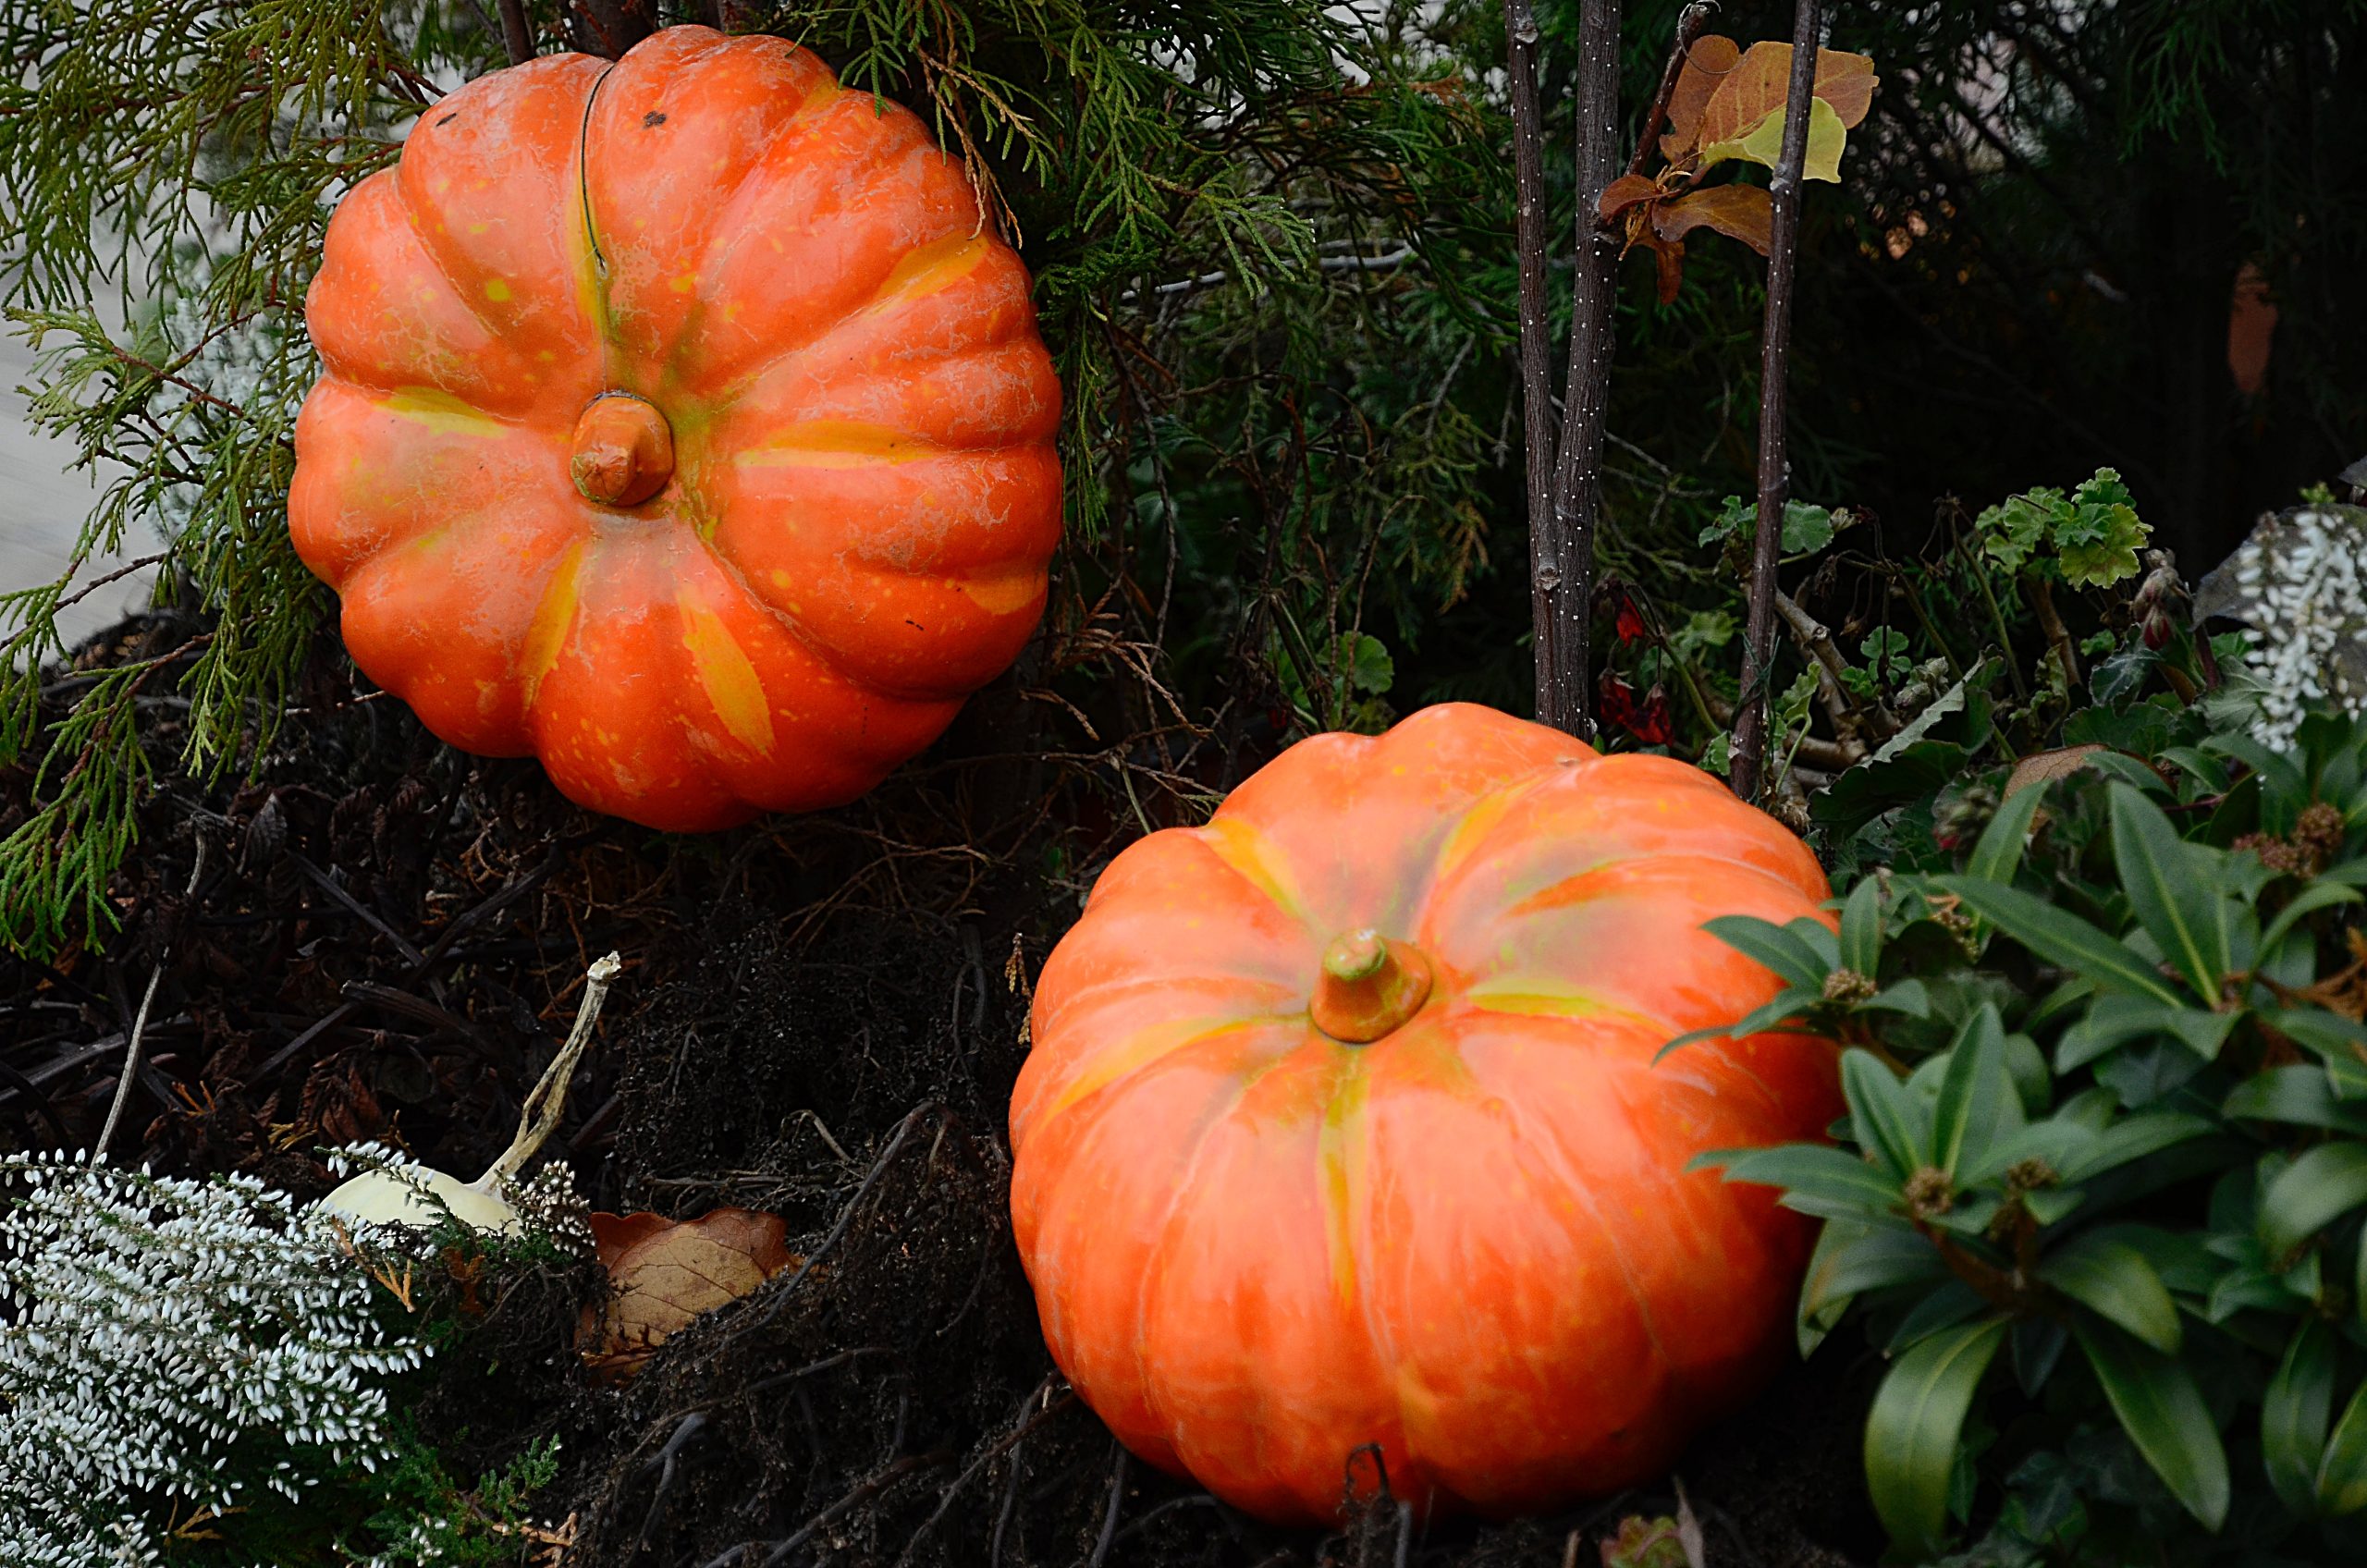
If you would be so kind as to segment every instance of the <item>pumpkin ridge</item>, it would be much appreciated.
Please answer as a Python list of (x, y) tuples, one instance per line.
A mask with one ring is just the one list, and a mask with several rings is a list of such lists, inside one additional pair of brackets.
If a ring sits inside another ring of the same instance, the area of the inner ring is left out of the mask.
[(1174, 1226), (1219, 1129), (1238, 1112), (1258, 1083), (1299, 1056), (1296, 1050), (1285, 1050), (1242, 1074), (1231, 1096), (1196, 1127), (1150, 1244), (1144, 1250), (1142, 1276), (1136, 1292), (1133, 1332), (1128, 1341), (1133, 1348), (1136, 1388), (1144, 1406), (1152, 1415), (1167, 1445), (1180, 1455), (1179, 1424), (1161, 1398), (1161, 1381), (1152, 1375), (1148, 1363), (1146, 1321), (1156, 1293), (1155, 1283), (1164, 1273)]
[[(1123, 1061), (1113, 1068), (1097, 1065), (1133, 1048), (1148, 1028), (1137, 1029), (1079, 1060), (1065, 1084), (1036, 1112), (1029, 1129), (1032, 1133), (1105, 1092), (1154, 1069), (1182, 1052), (1233, 1033), (1287, 1025), (1290, 1021), (1287, 1015), (1233, 1019), (1193, 1028), (1150, 1049), (1138, 1060)], [(1303, 1047), (1295, 1046), (1277, 1053), (1277, 1060)]]
[[(1603, 1214), (1593, 1187), (1574, 1167), (1557, 1136), (1537, 1131), (1515, 1096), (1506, 1095), (1488, 1082), (1483, 1067), (1466, 1059), (1465, 1065), (1475, 1085), (1485, 1090), (1492, 1106), (1501, 1108), (1516, 1145), (1534, 1151), (1596, 1227), (1606, 1251), (1625, 1284), (1639, 1324), (1659, 1362), (1661, 1375), (1675, 1402), (1687, 1405), (1692, 1403), (1659, 1327), (1622, 1237)], [(1635, 1131), (1635, 1109), (1623, 1095), (1617, 1100), (1625, 1125), (1640, 1149), (1649, 1145)]]
[[(861, 326), (868, 317), (900, 301), (884, 298), (891, 287), (899, 287), (894, 268), (871, 294), (803, 341), (765, 358), (737, 377), (730, 388), (715, 400), (718, 410), (731, 408), (754, 395), (762, 384), (783, 371), (795, 371), (807, 358), (823, 354), (847, 331)], [(948, 363), (976, 355), (998, 351), (1025, 339), (1033, 329), (1031, 317), (987, 337), (943, 351), (906, 355), (898, 361), (899, 369)], [(949, 453), (1003, 450), (1043, 444), (1040, 437), (1024, 436), (974, 446), (950, 447), (929, 440), (937, 450)], [(918, 441), (929, 439), (916, 435), (905, 438)], [(917, 245), (903, 259), (926, 246)]]
[[(714, 229), (700, 254), (696, 273), (706, 276), (729, 257), (749, 232), (748, 214), (741, 209), (752, 200), (749, 192), (771, 174), (774, 156), (782, 142), (810, 116), (845, 92), (825, 63), (821, 82), (772, 125), (729, 190), (716, 204)], [(686, 313), (666, 359), (669, 376), (678, 375), (710, 312), (711, 300), (701, 294)], [(709, 53), (730, 49), (730, 38), (709, 47)], [(802, 51), (802, 46), (791, 43), (788, 47), (792, 55)], [(717, 406), (728, 406), (729, 399), (721, 399)]]
[[(454, 274), (452, 263), (438, 247), (428, 239), (422, 214), (402, 178), (402, 164), (399, 155), (396, 164), (368, 178), (391, 177), (404, 214), (418, 239), (420, 251), (427, 257), (436, 275), (497, 345), (506, 345), (511, 337), (510, 329), (486, 313), (484, 300)], [(590, 104), (608, 71), (603, 70), (593, 81), (581, 114), (588, 119)], [(554, 88), (562, 88), (566, 84), (555, 82)], [(565, 57), (555, 55), (542, 58), (557, 59)], [(583, 202), (579, 189), (579, 206)]]
[(1525, 916), (1619, 896), (1621, 889), (1572, 890), (1572, 884), (1593, 882), (1638, 866), (1656, 873), (1660, 868), (1686, 864), (1713, 866), (1723, 871), (1750, 874), (1771, 881), (1789, 892), (1797, 893), (1797, 885), (1768, 868), (1722, 855), (1630, 848), (1627, 852), (1613, 855), (1556, 879), (1505, 908), (1505, 917)]

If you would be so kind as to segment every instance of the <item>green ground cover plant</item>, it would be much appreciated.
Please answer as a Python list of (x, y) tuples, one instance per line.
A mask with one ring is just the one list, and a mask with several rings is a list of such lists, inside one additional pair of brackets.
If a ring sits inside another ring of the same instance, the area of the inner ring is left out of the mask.
[[(1790, 988), (1744, 1025), (1806, 1027), (1840, 1042), (1848, 1109), (1832, 1142), (1717, 1158), (1729, 1180), (1779, 1186), (1784, 1204), (1827, 1220), (1799, 1305), (1802, 1349), (1837, 1332), (1863, 1333), (1889, 1364), (1866, 1424), (1867, 1485), (1903, 1559), (1931, 1562), (1974, 1525), (1954, 1563), (2324, 1561), (2367, 1544), (2367, 721), (2324, 710), (2306, 718), (2289, 753), (2253, 739), (2253, 704), (2230, 692), (2193, 703), (2159, 690), (2080, 708), (2063, 721), (2056, 748), (1972, 769), (1843, 832), (1863, 859), (1838, 902), (1838, 929), (1730, 918), (1712, 929), (1784, 976)], [(1992, 738), (1961, 729), (1947, 743), (1979, 755)]]

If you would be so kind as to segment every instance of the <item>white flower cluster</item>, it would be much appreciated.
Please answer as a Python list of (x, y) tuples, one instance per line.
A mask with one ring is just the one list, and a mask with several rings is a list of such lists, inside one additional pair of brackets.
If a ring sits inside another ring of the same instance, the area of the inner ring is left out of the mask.
[(2263, 743), (2277, 750), (2291, 747), (2298, 725), (2312, 704), (2331, 699), (2354, 714), (2367, 706), (2367, 512), (2345, 507), (2306, 507), (2263, 521), (2197, 593), (2197, 612), (2226, 614), (2246, 622), (2247, 670), (2263, 687), (2255, 734)]
[(318, 1471), (387, 1459), (386, 1378), (420, 1366), (427, 1347), (385, 1329), (372, 1310), (373, 1285), (344, 1245), (333, 1219), (244, 1176), (193, 1182), (86, 1164), (80, 1156), (0, 1158), (0, 1562), (14, 1568), (120, 1568), (156, 1562), (160, 1532), (241, 1506), (260, 1488), (300, 1499)]

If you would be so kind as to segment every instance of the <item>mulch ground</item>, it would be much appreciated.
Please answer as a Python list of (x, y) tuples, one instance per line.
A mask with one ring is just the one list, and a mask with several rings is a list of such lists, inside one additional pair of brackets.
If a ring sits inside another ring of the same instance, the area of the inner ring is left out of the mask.
[[(536, 1514), (574, 1520), (573, 1564), (732, 1568), (758, 1564), (1591, 1564), (1623, 1513), (1674, 1512), (1674, 1487), (1600, 1501), (1549, 1520), (1422, 1526), (1383, 1496), (1334, 1534), (1272, 1530), (1127, 1457), (1051, 1368), (1005, 1219), (1007, 1111), (1030, 980), (1122, 830), (1042, 769), (1011, 787), (1013, 704), (991, 691), (930, 754), (855, 806), (698, 839), (670, 839), (577, 811), (527, 762), (470, 759), (441, 745), (325, 648), (260, 764), (208, 784), (178, 772), (179, 708), (161, 698), (143, 716), (160, 778), (113, 897), (122, 928), (100, 949), (0, 962), (0, 1148), (89, 1146), (107, 1115), (132, 1023), (153, 979), (141, 1062), (112, 1153), (174, 1173), (247, 1170), (306, 1197), (328, 1190), (323, 1147), (377, 1138), (468, 1177), (507, 1145), (526, 1091), (567, 1029), (588, 962), (614, 948), (627, 962), (553, 1147), (595, 1207), (691, 1217), (720, 1204), (779, 1212), (812, 1268), (675, 1336), (624, 1390), (592, 1387), (569, 1342), (583, 1279), (520, 1280), (489, 1296), (474, 1333), (435, 1361), (418, 1414), (466, 1474), (558, 1433), (563, 1469)], [(1854, 1343), (1831, 1346), (1696, 1447), (1678, 1474), (1719, 1568), (1833, 1568), (1872, 1561), (1881, 1547), (1858, 1476), (1868, 1367)], [(188, 632), (166, 614), (128, 622), (87, 649), (170, 648)], [(22, 819), (31, 768), (0, 769), (0, 831)]]

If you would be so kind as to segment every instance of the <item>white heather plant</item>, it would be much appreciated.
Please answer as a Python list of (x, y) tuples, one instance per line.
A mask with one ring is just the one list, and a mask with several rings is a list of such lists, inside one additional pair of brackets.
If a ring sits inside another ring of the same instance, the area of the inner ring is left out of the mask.
[(2253, 730), (2260, 742), (2278, 751), (2290, 749), (2300, 719), (2314, 703), (2331, 700), (2354, 716), (2367, 709), (2367, 510), (2320, 502), (2263, 519), (2233, 555), (2197, 587), (2197, 616), (2222, 615), (2245, 622), (2246, 669), (2262, 688), (2261, 711)]
[(388, 1460), (386, 1379), (423, 1362), (426, 1344), (386, 1327), (373, 1308), (374, 1283), (345, 1244), (336, 1219), (240, 1175), (194, 1182), (86, 1164), (79, 1156), (0, 1158), (0, 1562), (14, 1568), (108, 1568), (157, 1562), (164, 1535), (272, 1493), (299, 1501), (325, 1476)]

